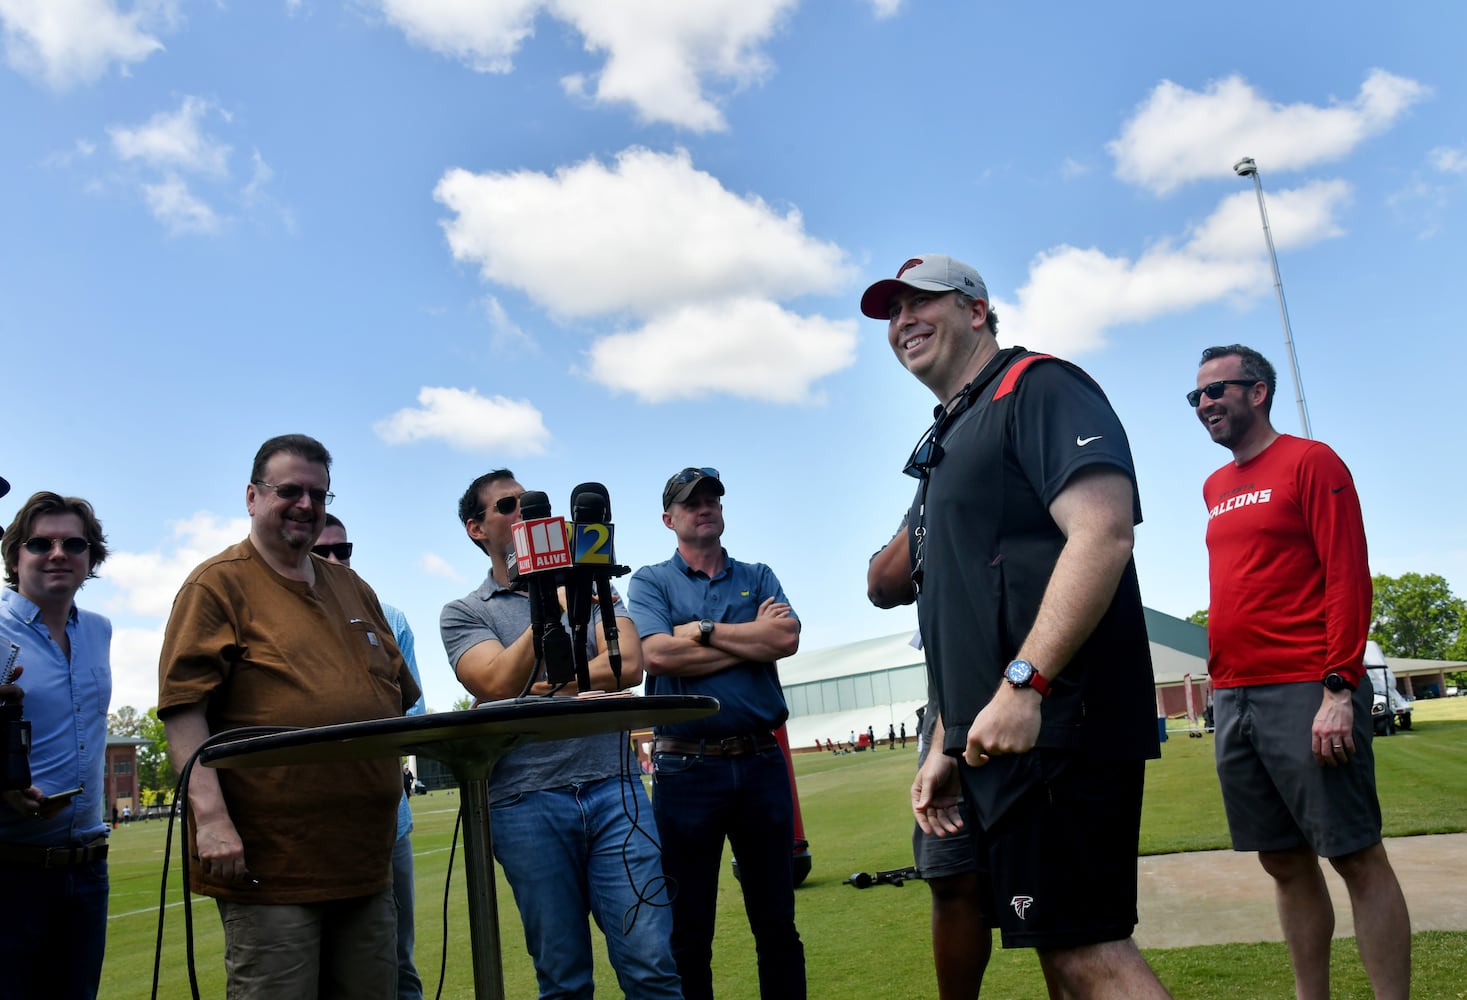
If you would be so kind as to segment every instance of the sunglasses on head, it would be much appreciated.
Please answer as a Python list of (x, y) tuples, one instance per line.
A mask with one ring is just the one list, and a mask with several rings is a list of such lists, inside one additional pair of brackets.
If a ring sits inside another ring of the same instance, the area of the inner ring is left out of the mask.
[(318, 488), (307, 489), (298, 484), (284, 484), (278, 485), (256, 480), (253, 484), (273, 490), (280, 500), (287, 503), (293, 503), (308, 493), (313, 504), (320, 506), (329, 505), (335, 498), (334, 494), (324, 489)]
[(1199, 404), (1203, 393), (1211, 400), (1220, 399), (1224, 394), (1228, 385), (1251, 386), (1256, 384), (1260, 380), (1252, 379), (1226, 379), (1212, 382), (1198, 389), (1193, 390), (1187, 393), (1186, 398), (1189, 406), (1195, 409)]
[(313, 553), (324, 558), (329, 558), (334, 555), (338, 561), (345, 562), (350, 559), (354, 548), (354, 543), (348, 542), (317, 544), (312, 549)]
[(32, 554), (42, 556), (49, 555), (58, 543), (66, 556), (76, 556), (88, 551), (91, 547), (89, 542), (83, 537), (75, 536), (54, 539), (41, 536), (34, 536), (23, 543), (23, 547)]
[(698, 468), (688, 467), (673, 477), (673, 484), (679, 486), (688, 484), (702, 478), (711, 478), (715, 480), (720, 480), (720, 474), (718, 470), (710, 467), (702, 467)]

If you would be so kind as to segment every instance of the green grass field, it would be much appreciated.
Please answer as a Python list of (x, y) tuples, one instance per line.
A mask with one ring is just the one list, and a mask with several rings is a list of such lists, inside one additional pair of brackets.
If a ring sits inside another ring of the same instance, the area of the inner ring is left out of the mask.
[[(911, 864), (908, 788), (915, 763), (914, 746), (849, 755), (802, 754), (795, 757), (802, 808), (815, 865), (810, 877), (797, 893), (798, 923), (806, 945), (810, 997), (820, 1000), (857, 995), (915, 998), (935, 995), (930, 956), (928, 891), (921, 882), (859, 891), (841, 883), (853, 872), (893, 869)], [(1467, 831), (1467, 698), (1418, 703), (1415, 729), (1375, 743), (1387, 836)], [(164, 823), (150, 820), (119, 829), (112, 835), (109, 939), (101, 996), (114, 1000), (149, 997), (164, 845)], [(1211, 760), (1212, 740), (1173, 736), (1149, 771), (1140, 851), (1150, 854), (1226, 847), (1226, 830)], [(1283, 944), (1265, 943), (1148, 951), (1146, 955), (1164, 982), (1178, 997), (1227, 999), (1292, 996), (1292, 980)], [(458, 795), (442, 791), (415, 799), (418, 961), (429, 997), (436, 988), (443, 937), (444, 884)], [(719, 996), (728, 1000), (757, 999), (753, 946), (734, 879), (727, 875), (721, 884), (714, 973)], [(1414, 997), (1467, 998), (1467, 933), (1432, 932), (1414, 936)], [(461, 851), (448, 894), (448, 968), (443, 997), (473, 996)], [(984, 983), (984, 997), (1039, 998), (1045, 991), (1033, 952), (996, 950)], [(213, 901), (194, 898), (195, 950), (202, 997), (223, 997), (222, 934)], [(169, 999), (189, 996), (184, 950), (184, 925), (175, 848), (159, 995)], [(537, 992), (511, 895), (501, 878), (499, 892), (507, 996), (532, 998)], [(1370, 995), (1351, 941), (1335, 942), (1334, 996), (1343, 999)], [(597, 983), (607, 997), (618, 992), (602, 948)]]

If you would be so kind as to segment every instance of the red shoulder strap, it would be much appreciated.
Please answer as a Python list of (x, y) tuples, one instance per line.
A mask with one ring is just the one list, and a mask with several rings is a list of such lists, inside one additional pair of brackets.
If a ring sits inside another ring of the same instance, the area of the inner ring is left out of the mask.
[(1020, 359), (1011, 365), (1004, 374), (992, 398), (995, 402), (1013, 391), (1024, 371), (1034, 363), (1043, 360), (1052, 359), (1053, 355), (1043, 354), (1030, 354)]

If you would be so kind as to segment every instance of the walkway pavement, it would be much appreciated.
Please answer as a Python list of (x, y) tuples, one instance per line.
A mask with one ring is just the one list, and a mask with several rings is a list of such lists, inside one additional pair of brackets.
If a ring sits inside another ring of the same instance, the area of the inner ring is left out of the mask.
[[(1282, 940), (1271, 881), (1253, 855), (1224, 850), (1143, 857), (1139, 859), (1139, 922), (1134, 939), (1142, 948), (1171, 948), (1210, 944)], [(1406, 898), (1413, 932), (1432, 930), (1467, 931), (1467, 893), (1463, 889), (1467, 871), (1467, 833), (1388, 838), (1385, 846)], [(1336, 912), (1336, 937), (1354, 937), (1349, 897), (1341, 879), (1327, 863), (1322, 864)]]

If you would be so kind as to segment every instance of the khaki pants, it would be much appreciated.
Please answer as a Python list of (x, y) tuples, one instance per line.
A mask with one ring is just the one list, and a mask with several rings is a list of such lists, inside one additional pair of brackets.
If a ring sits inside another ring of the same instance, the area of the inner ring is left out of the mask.
[(260, 904), (217, 901), (224, 928), (228, 1000), (393, 1000), (396, 995), (396, 917), (391, 889), (371, 896), (308, 905)]

